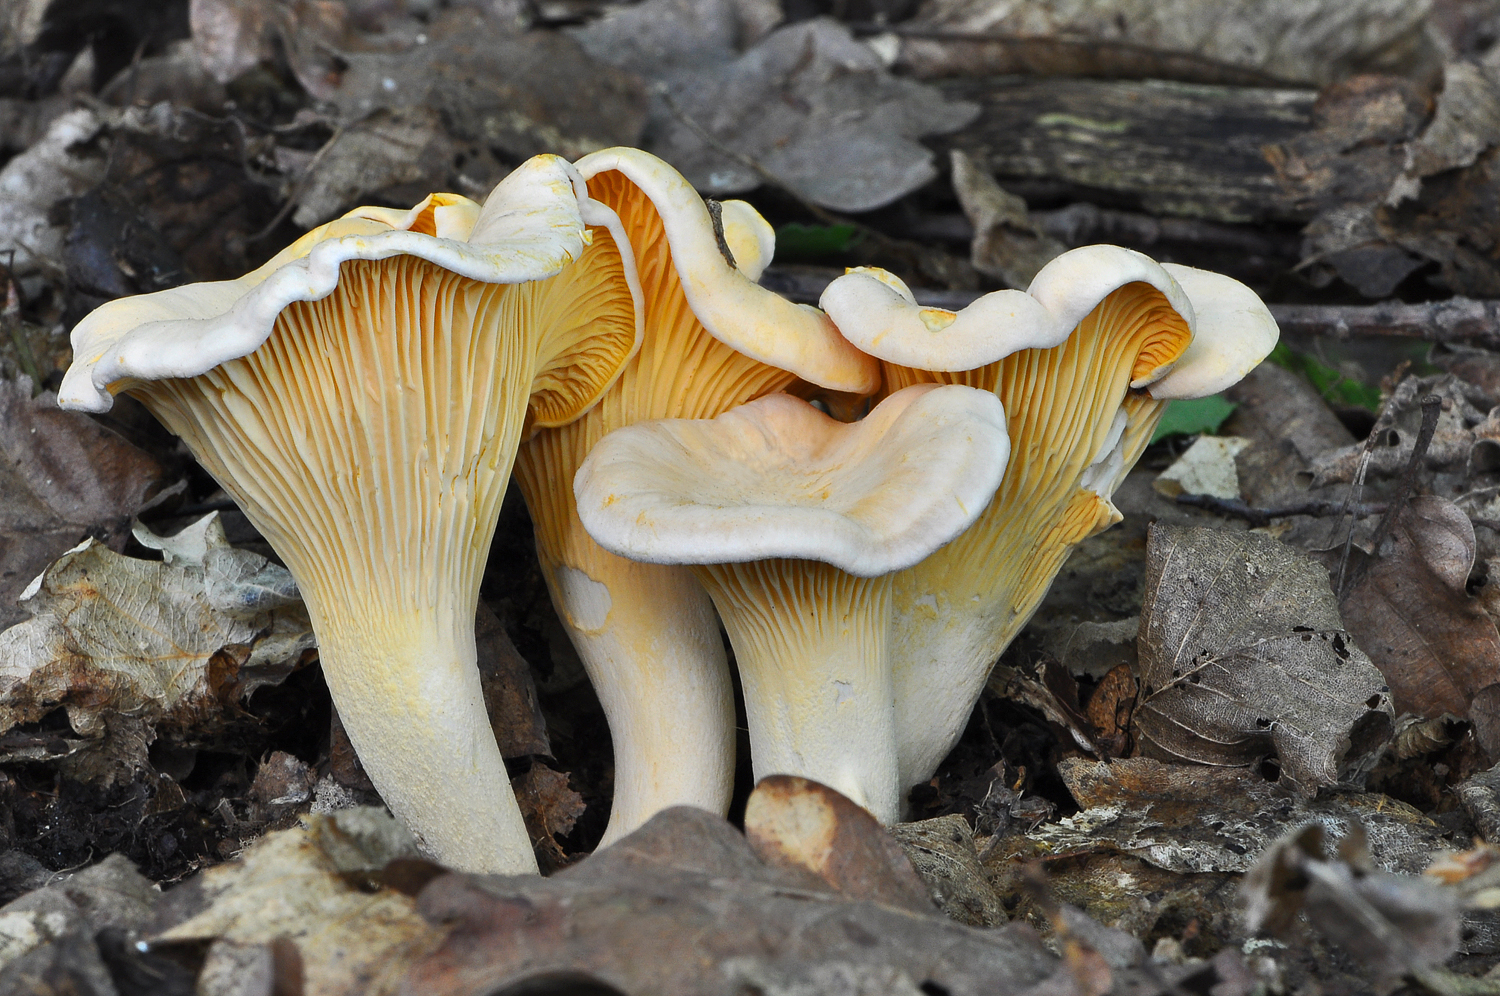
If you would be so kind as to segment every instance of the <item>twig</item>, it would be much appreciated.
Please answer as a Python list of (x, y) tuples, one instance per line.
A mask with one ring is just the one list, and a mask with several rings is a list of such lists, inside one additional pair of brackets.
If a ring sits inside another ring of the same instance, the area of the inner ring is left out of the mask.
[(1394, 302), (1363, 306), (1286, 305), (1272, 306), (1272, 312), (1284, 334), (1305, 335), (1331, 335), (1341, 339), (1356, 335), (1388, 335), (1417, 338), (1432, 342), (1466, 342), (1500, 349), (1500, 301), (1455, 297), (1447, 300), (1415, 304)]
[(1324, 517), (1349, 513), (1357, 517), (1384, 514), (1388, 507), (1385, 503), (1342, 503), (1324, 500), (1311, 500), (1272, 507), (1254, 507), (1238, 499), (1225, 499), (1210, 495), (1196, 494), (1180, 494), (1174, 500), (1180, 504), (1243, 519), (1256, 526), (1267, 526), (1273, 519), (1301, 515)]
[(301, 195), (305, 190), (319, 165), (343, 133), (345, 127), (341, 124), (335, 127), (331, 136), (312, 158), (303, 174), (298, 180), (279, 211), (264, 228), (246, 239), (246, 244), (253, 244), (266, 238), (282, 223), (295, 207)]
[[(1421, 399), (1422, 422), (1396, 495), (1378, 524), (1371, 542), (1371, 554), (1378, 557), (1381, 546), (1410, 497), (1418, 471), (1432, 440), (1442, 408), (1442, 398), (1437, 395), (1427, 395)], [(1344, 558), (1340, 566), (1338, 597), (1341, 602), (1363, 574), (1363, 568), (1344, 573), (1349, 549), (1346, 543)]]

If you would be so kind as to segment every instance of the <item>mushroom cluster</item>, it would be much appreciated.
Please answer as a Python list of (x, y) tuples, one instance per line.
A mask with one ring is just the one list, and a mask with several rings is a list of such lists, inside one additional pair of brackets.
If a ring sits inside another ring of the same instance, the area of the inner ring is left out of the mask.
[[(250, 275), (110, 302), (79, 323), (60, 404), (96, 412), (127, 391), (179, 435), (264, 535), (296, 578), (314, 623), (325, 677), (351, 741), (382, 796), (436, 859), (465, 870), (522, 873), (537, 866), (481, 700), (473, 628), (479, 582), (512, 466), (533, 518), (539, 561), (556, 609), (604, 705), (615, 752), (615, 798), (605, 844), (672, 804), (727, 810), (734, 766), (733, 684), (718, 625), (727, 630), (743, 686), (755, 774), (796, 774), (830, 783), (886, 822), (899, 819), (904, 790), (928, 777), (957, 737), (992, 663), (1038, 605), (1071, 546), (1119, 518), (1109, 498), (1149, 439), (1166, 399), (1214, 393), (1241, 377), (1275, 345), (1276, 328), (1263, 304), (1238, 282), (1106, 245), (1071, 251), (1044, 268), (1028, 290), (991, 293), (959, 313), (921, 307), (894, 274), (862, 268), (833, 281), (817, 309), (785, 301), (756, 283), (775, 246), (770, 226), (747, 204), (706, 202), (666, 163), (638, 150), (608, 149), (576, 162), (541, 155), (515, 170), (483, 203), (436, 193), (409, 211), (364, 207), (309, 233)], [(850, 400), (846, 424), (792, 395), (818, 390)]]

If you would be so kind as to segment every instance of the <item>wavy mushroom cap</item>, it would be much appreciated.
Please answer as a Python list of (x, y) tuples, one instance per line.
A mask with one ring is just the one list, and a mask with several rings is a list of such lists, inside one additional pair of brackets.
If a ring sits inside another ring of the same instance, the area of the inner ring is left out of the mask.
[[(827, 383), (869, 386), (879, 377), (873, 361), (848, 345), (821, 313), (794, 306), (754, 283), (774, 253), (774, 230), (752, 207), (741, 201), (705, 202), (666, 163), (634, 150), (615, 150), (581, 160), (590, 196), (617, 212), (634, 252), (642, 291), (644, 334), (640, 350), (596, 406), (575, 422), (530, 436), (518, 455), (516, 475), (534, 524), (538, 557), (554, 606), (605, 711), (614, 748), (615, 788), (603, 845), (624, 836), (664, 807), (686, 804), (725, 813), (732, 795), (736, 736), (733, 687), (714, 606), (687, 566), (636, 563), (601, 549), (579, 523), (571, 485), (579, 465), (601, 437), (612, 430), (653, 418), (707, 418), (785, 387), (797, 378), (784, 365)], [(735, 348), (747, 338), (764, 348), (754, 357)], [(687, 755), (677, 745), (694, 744)]]
[[(198, 283), (110, 302), (91, 313), (74, 328), (71, 339), (75, 358), (58, 393), (61, 407), (102, 413), (112, 406), (112, 394), (133, 381), (193, 377), (254, 351), (267, 340), (284, 310), (295, 303), (320, 301), (335, 291), (346, 263), (405, 257), (423, 260), (453, 275), (484, 284), (518, 284), (546, 280), (583, 256), (591, 225), (619, 229), (613, 214), (587, 198), (582, 180), (564, 159), (543, 155), (525, 163), (498, 184), (481, 209), (458, 195), (434, 194), (406, 213), (368, 207), (311, 230), (255, 271), (234, 280)], [(544, 416), (565, 421), (585, 410), (612, 381), (612, 376), (599, 383), (574, 385), (577, 396)], [(639, 327), (625, 350), (607, 358), (593, 351), (613, 376), (639, 343)], [(635, 297), (639, 296), (633, 262), (621, 230), (614, 239), (628, 259), (623, 274)]]
[(1191, 300), (1195, 316), (1193, 341), (1167, 374), (1149, 385), (1149, 394), (1156, 399), (1183, 399), (1204, 397), (1221, 392), (1241, 380), (1273, 350), (1279, 338), (1279, 329), (1267, 306), (1250, 288), (1228, 276), (1178, 264), (1163, 264)]
[[(864, 351), (889, 363), (931, 371), (954, 372), (979, 368), (1023, 349), (1053, 347), (1063, 342), (1075, 327), (1111, 293), (1134, 282), (1155, 288), (1191, 327), (1193, 320), (1193, 304), (1169, 272), (1144, 254), (1114, 246), (1096, 245), (1067, 251), (1044, 266), (1026, 291), (1004, 290), (984, 295), (959, 312), (920, 306), (906, 284), (893, 274), (874, 268), (856, 268), (828, 284), (819, 303), (844, 336)], [(1165, 367), (1145, 373), (1138, 386), (1165, 372)]]
[(822, 561), (858, 576), (874, 576), (909, 567), (963, 531), (982, 512), (1002, 478), (1010, 449), (1003, 408), (992, 393), (963, 388), (922, 386), (894, 393), (859, 423), (843, 424), (789, 395), (771, 395), (709, 420), (649, 421), (611, 433), (594, 448), (574, 481), (582, 523), (601, 546), (622, 556), (653, 563), (710, 564), (784, 557)]
[(743, 202), (723, 202), (716, 223), (708, 206), (682, 175), (660, 158), (636, 149), (614, 148), (587, 155), (575, 164), (586, 180), (611, 171), (620, 173), (648, 197), (659, 214), (672, 249), (672, 259), (688, 303), (696, 317), (712, 335), (743, 354), (832, 390), (871, 393), (879, 388), (878, 362), (849, 343), (821, 310), (789, 301), (755, 283), (775, 244), (769, 226)]

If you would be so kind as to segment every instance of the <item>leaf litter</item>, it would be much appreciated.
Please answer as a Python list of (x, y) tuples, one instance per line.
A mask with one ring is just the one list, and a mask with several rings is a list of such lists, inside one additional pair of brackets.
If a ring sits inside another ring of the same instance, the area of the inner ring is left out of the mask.
[[(1352, 500), (1335, 451), (1368, 425), (1263, 369), (1225, 429), (1252, 442), (1230, 462), (1251, 521), (1168, 502), (1149, 482), (1182, 448), (1168, 440), (1117, 496), (1127, 523), (1081, 546), (1048, 604), (1089, 607), (1089, 618), (1049, 620), (1043, 665), (1012, 655), (951, 762), (912, 796), (913, 814), (937, 817), (883, 831), (821, 786), (769, 786), (746, 807), (746, 836), (700, 814), (674, 813), (649, 835), (584, 858), (603, 825), (611, 774), (594, 732), (602, 721), (545, 608), (519, 514), (503, 520), (478, 622), (490, 712), (553, 878), (515, 883), (443, 877), (400, 847), (332, 845), (375, 799), (319, 693), (314, 667), (273, 678), (310, 650), (305, 635), (275, 628), (301, 609), (241, 515), (223, 509), (223, 544), (192, 524), (222, 494), (122, 415), (114, 425), (155, 460), (131, 472), (131, 450), (86, 419), (58, 432), (67, 445), (116, 456), (59, 460), (70, 472), (97, 465), (96, 483), (47, 491), (47, 469), (27, 464), (14, 492), (31, 519), (2, 533), (10, 551), (45, 533), (51, 545), (7, 578), (17, 593), (46, 568), (28, 620), (0, 618), (0, 642), (28, 636), (27, 720), (0, 734), (0, 880), (37, 907), (0, 909), (0, 979), (8, 986), (36, 968), (83, 991), (127, 991), (149, 977), (160, 992), (347, 991), (369, 986), (506, 986), (540, 974), (583, 973), (626, 991), (663, 990), (645, 971), (671, 962), (682, 991), (964, 992), (1002, 937), (1011, 945), (1001, 987), (1047, 992), (1296, 990), (1318, 981), (1369, 986), (1303, 929), (1286, 949), (1250, 948), (1233, 900), (1239, 878), (1287, 826), (1311, 818), (1333, 835), (1363, 823), (1374, 864), (1398, 876), (1500, 824), (1484, 745), (1500, 704), (1487, 675), (1496, 460), (1499, 370), (1470, 354), (1445, 384), (1387, 384), (1388, 427)], [(996, 169), (1003, 156), (956, 167), (921, 137), (984, 130), (963, 97), (909, 76), (977, 67), (1209, 82), (1192, 101), (1236, 100), (1250, 80), (1333, 85), (1285, 92), (1275, 151), (1241, 150), (1259, 178), (1246, 215), (1309, 223), (1294, 292), (1332, 301), (1346, 287), (1409, 295), (1417, 280), (1476, 294), (1489, 285), (1480, 225), (1493, 184), (1492, 70), (1479, 10), (1417, 4), (1354, 31), (1346, 8), (1321, 1), (1257, 21), (1227, 7), (1205, 35), (1199, 10), (1121, 0), (1070, 14), (1055, 5), (1012, 4), (1004, 18), (960, 4), (851, 3), (830, 19), (768, 2), (462, 4), (193, 2), (120, 30), (77, 30), (82, 13), (26, 1), (0, 31), (0, 181), (0, 241), (14, 313), (41, 360), (26, 370), (50, 387), (65, 326), (101, 299), (249, 269), (303, 227), (360, 203), (404, 204), (435, 188), (481, 196), (521, 156), (642, 140), (715, 193), (755, 190), (773, 221), (842, 226), (811, 259), (855, 266), (903, 238), (935, 242), (924, 275), (1012, 285), (1060, 248), (1132, 232), (1214, 239), (1255, 234), (1200, 226), (1203, 197), (1092, 193)], [(1206, 543), (1261, 548), (1247, 523), (1311, 550), (1335, 525), (1319, 501), (1351, 513), (1358, 581), (1332, 617), (1323, 592), (1287, 607), (1264, 638), (1229, 630), (1215, 660), (1228, 710), (1143, 685), (1165, 665), (1146, 635), (1181, 593), (1147, 571), (1146, 521), (1217, 527)], [(47, 868), (88, 859), (99, 835), (61, 833), (78, 777), (115, 781), (132, 854), (160, 880), (251, 850), (146, 905), (170, 910), (151, 930), (192, 923), (193, 940), (140, 939), (142, 919), (93, 920), (86, 878), (62, 894)], [(1389, 709), (1359, 704), (1333, 636), (1383, 666), (1395, 607), (1423, 605), (1404, 670), (1445, 669), (1468, 710), (1405, 718), (1382, 755)], [(1421, 397), (1435, 390), (1449, 400), (1416, 485), (1455, 500), (1424, 518), (1419, 496), (1373, 545), (1379, 508), (1404, 477)], [(112, 673), (104, 692), (139, 706), (124, 718), (56, 678), (87, 659)], [(416, 949), (353, 931), (342, 917), (374, 896)], [(1206, 767), (1130, 756), (1165, 728)], [(123, 631), (154, 611), (172, 646), (141, 649)], [(1016, 130), (1016, 148), (1089, 129), (1072, 120)], [(307, 921), (254, 920), (297, 895), (309, 896)], [(1315, 718), (1285, 691), (1301, 680), (1332, 704)], [(1223, 38), (1260, 40), (1270, 23), (1296, 23), (1276, 44), (1217, 49)], [(1320, 361), (1300, 373), (1333, 373), (1372, 397), (1375, 380)], [(809, 206), (854, 211), (897, 201), (886, 213), (848, 220), (808, 213)], [(1199, 263), (1198, 248), (1140, 242), (1153, 255)], [(1469, 910), (1467, 951), (1500, 950)], [(941, 954), (958, 938), (979, 954), (951, 973)], [(1255, 250), (1234, 250), (1246, 275), (1274, 270)], [(353, 975), (328, 966), (332, 947), (359, 955)], [(1370, 66), (1405, 74), (1395, 82), (1347, 75)], [(121, 586), (118, 599), (88, 598), (94, 580)], [(1281, 739), (1241, 722), (1252, 713), (1277, 725)], [(59, 502), (64, 493), (93, 495), (86, 511)], [(128, 529), (138, 513), (167, 539)], [(1375, 873), (1351, 862), (1349, 889)], [(1308, 846), (1295, 861), (1336, 863)], [(0, 431), (27, 424), (8, 407)]]

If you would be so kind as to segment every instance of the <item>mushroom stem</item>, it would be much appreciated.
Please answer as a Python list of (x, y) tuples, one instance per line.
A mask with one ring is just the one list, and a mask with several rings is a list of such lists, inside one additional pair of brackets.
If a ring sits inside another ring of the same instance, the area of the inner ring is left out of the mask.
[(614, 759), (614, 800), (601, 848), (630, 833), (660, 810), (675, 805), (692, 805), (718, 813), (727, 812), (731, 800), (735, 761), (733, 688), (713, 606), (707, 594), (686, 568), (630, 562), (588, 543), (594, 554), (572, 565), (547, 558), (548, 547), (538, 542), (543, 571), (554, 604), (597, 693), (610, 726)]
[(472, 622), (474, 604), (460, 605), (450, 596), (443, 607), (417, 612), (389, 608), (373, 613), (327, 612), (328, 603), (304, 589), (317, 634), (323, 673), (349, 738), (381, 797), (427, 850), (455, 869), (503, 874), (535, 873), (538, 867), (483, 702)]
[(832, 786), (889, 825), (900, 818), (893, 683), (887, 651), (890, 626), (891, 574), (862, 579), (823, 562), (775, 558), (757, 561), (697, 566), (692, 568), (714, 599), (734, 649), (743, 689), (756, 780), (778, 773), (796, 774)]

